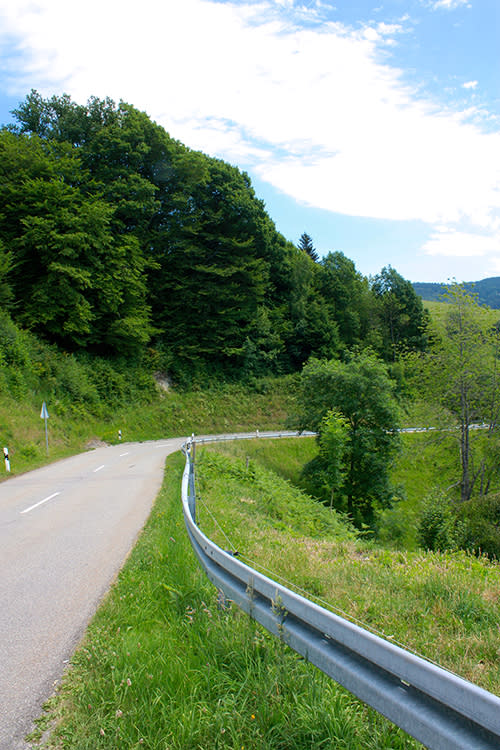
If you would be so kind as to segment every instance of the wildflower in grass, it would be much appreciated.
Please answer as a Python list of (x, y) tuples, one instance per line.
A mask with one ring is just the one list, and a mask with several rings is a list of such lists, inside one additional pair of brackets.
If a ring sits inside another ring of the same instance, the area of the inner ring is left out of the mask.
[(100, 729), (100, 734), (101, 736), (105, 736), (105, 732), (103, 728)]
[(211, 612), (205, 603), (206, 602), (201, 602), (203, 610), (209, 617), (212, 617), (212, 613)]
[(129, 688), (132, 684), (131, 680), (129, 679), (131, 678), (127, 678), (126, 683)]
[(123, 716), (123, 712), (119, 709), (118, 709), (115, 714), (116, 718), (121, 718)]

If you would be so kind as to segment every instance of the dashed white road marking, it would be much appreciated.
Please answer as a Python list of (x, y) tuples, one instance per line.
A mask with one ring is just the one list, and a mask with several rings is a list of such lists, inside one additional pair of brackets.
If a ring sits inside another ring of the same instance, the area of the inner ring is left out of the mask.
[(103, 469), (105, 466), (104, 464), (100, 466), (93, 470), (93, 473), (96, 473)]
[(60, 492), (56, 492), (51, 495), (45, 498), (31, 506), (22, 511), (19, 512), (22, 514), (27, 513), (46, 502), (61, 494)]

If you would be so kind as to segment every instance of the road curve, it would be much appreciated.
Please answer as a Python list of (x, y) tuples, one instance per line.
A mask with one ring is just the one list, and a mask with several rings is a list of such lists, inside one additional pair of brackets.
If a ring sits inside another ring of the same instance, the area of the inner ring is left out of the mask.
[(0, 484), (0, 750), (26, 750), (24, 739), (54, 688), (97, 607), (126, 558), (147, 518), (162, 481), (165, 456), (179, 449), (184, 439), (176, 438), (156, 442), (132, 443), (96, 449), (11, 479)]

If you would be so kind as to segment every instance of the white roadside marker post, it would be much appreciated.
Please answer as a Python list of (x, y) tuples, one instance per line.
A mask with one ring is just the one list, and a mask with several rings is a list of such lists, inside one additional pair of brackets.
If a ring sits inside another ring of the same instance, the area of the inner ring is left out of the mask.
[(3, 450), (5, 462), (5, 467), (7, 472), (11, 472), (10, 464), (8, 447), (4, 447)]

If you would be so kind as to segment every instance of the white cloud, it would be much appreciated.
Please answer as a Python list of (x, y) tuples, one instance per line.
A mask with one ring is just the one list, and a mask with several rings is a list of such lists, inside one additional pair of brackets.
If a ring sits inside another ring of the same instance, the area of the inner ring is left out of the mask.
[[(15, 39), (23, 57), (23, 70), (14, 71), (22, 96), (33, 86), (46, 95), (68, 91), (80, 103), (92, 95), (127, 100), (150, 115), (188, 145), (239, 163), (302, 203), (349, 215), (402, 220), (414, 219), (458, 227), (464, 220), (486, 232), (494, 232), (500, 211), (500, 133), (484, 133), (461, 115), (440, 109), (403, 84), (402, 71), (390, 66), (380, 52), (405, 30), (405, 18), (398, 24), (375, 23), (354, 29), (331, 22), (300, 27), (294, 23), (294, 11), (321, 9), (321, 3), (294, 3), (290, 0), (242, 4), (214, 2), (207, 0), (145, 0), (139, 5), (131, 0), (87, 0), (84, 11), (66, 0), (2, 0), (0, 11), (0, 46)], [(451, 247), (453, 237), (439, 231), (428, 248)], [(439, 0), (433, 6), (452, 9), (465, 0)], [(475, 80), (464, 85), (474, 89)]]
[(434, 9), (447, 9), (452, 10), (457, 8), (461, 6), (469, 6), (469, 0), (432, 0), (426, 4), (430, 5)]
[(490, 256), (495, 266), (500, 268), (500, 233), (494, 233), (484, 235), (467, 232), (462, 232), (446, 227), (438, 227), (422, 248), (425, 254), (433, 256), (439, 256), (468, 258), (476, 258)]
[(476, 89), (478, 85), (478, 81), (476, 80), (472, 80), (474, 81), (469, 81), (462, 84), (462, 87), (466, 89), (472, 89), (472, 90)]

